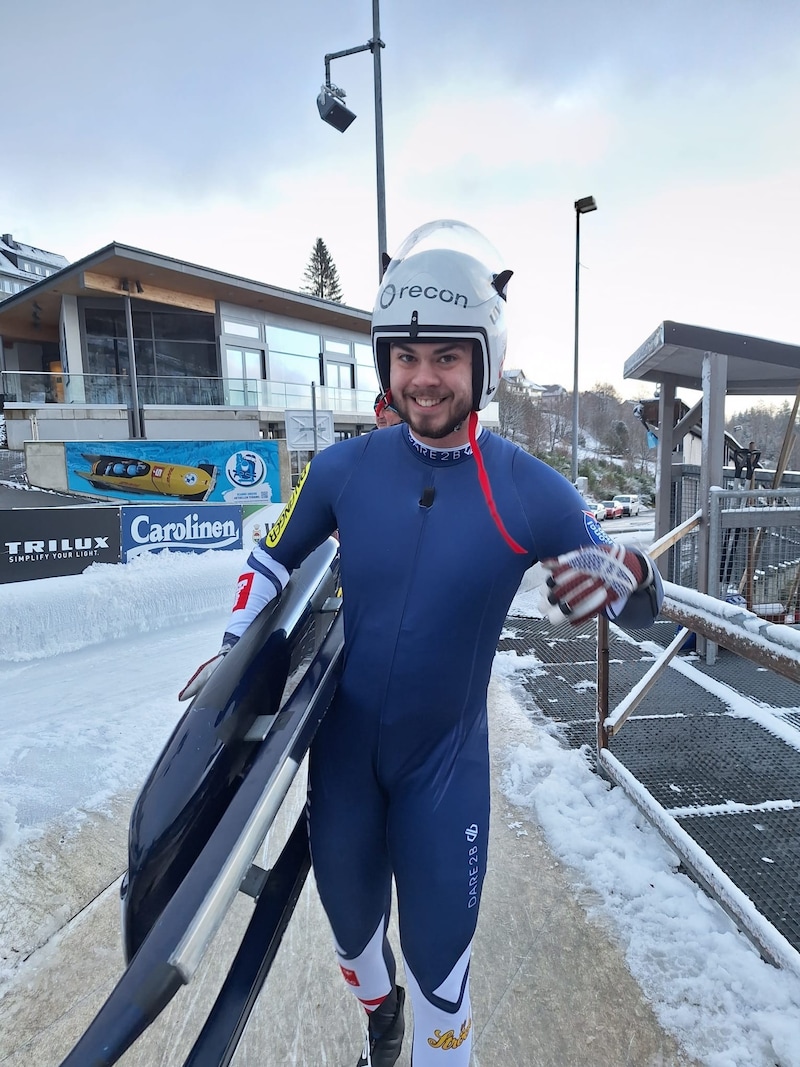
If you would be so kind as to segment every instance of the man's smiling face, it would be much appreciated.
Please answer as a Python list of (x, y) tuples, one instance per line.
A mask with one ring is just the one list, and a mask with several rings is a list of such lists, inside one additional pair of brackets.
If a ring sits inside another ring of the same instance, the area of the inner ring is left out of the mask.
[(390, 346), (390, 382), (393, 403), (418, 440), (436, 449), (466, 444), (468, 440), (467, 420), (473, 405), (472, 361), (473, 355), (473, 341), (442, 340), (422, 343), (392, 342)]

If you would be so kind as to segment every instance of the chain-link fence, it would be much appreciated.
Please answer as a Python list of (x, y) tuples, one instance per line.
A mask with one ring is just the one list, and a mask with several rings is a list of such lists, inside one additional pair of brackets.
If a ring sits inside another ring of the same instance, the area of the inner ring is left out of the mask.
[(25, 472), (25, 461), (24, 452), (2, 448), (0, 451), (0, 481), (7, 481), (16, 483), (27, 484), (27, 480)]
[[(670, 526), (672, 530), (688, 519), (700, 509), (700, 480), (701, 470), (699, 466), (682, 465), (673, 472), (673, 480), (671, 485)], [(668, 579), (677, 584), (690, 588), (698, 588), (698, 577), (697, 570), (699, 530), (695, 529), (687, 534), (674, 546), (669, 550), (667, 569)]]
[(748, 609), (771, 621), (794, 623), (800, 616), (800, 488), (771, 489), (750, 489), (725, 490), (716, 488), (711, 490), (709, 521), (709, 594), (721, 598), (742, 595)]

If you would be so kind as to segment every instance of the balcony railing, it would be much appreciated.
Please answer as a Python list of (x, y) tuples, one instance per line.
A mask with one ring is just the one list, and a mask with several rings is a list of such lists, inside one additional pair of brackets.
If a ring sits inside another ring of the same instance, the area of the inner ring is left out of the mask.
[[(311, 409), (314, 402), (318, 409), (331, 410), (338, 414), (363, 416), (369, 420), (373, 413), (374, 391), (250, 379), (226, 379), (215, 377), (172, 377), (137, 375), (139, 406), (183, 406), (248, 407), (271, 410)], [(3, 371), (0, 375), (0, 390), (7, 402), (35, 406), (53, 404), (131, 406), (130, 380), (127, 375), (95, 374), (63, 374), (44, 372)]]

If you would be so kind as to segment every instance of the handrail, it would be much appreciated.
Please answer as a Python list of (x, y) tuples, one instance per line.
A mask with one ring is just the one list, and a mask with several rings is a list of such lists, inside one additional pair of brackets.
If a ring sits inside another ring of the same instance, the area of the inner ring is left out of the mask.
[[(312, 407), (312, 385), (264, 379), (228, 378), (220, 376), (157, 376), (140, 374), (137, 379), (139, 384), (139, 402), (143, 408), (180, 406), (199, 407), (225, 407), (276, 410)], [(4, 370), (0, 372), (0, 393), (4, 393), (7, 406), (46, 408), (60, 403), (72, 406), (129, 406), (131, 402), (130, 379), (125, 375), (88, 372), (84, 373)], [(372, 417), (375, 390), (316, 385), (317, 404), (338, 412)]]
[[(800, 682), (800, 633), (782, 624), (772, 623), (739, 606), (726, 603), (706, 594), (664, 581), (665, 597), (660, 614), (680, 627), (675, 638), (613, 711), (609, 711), (608, 621), (602, 616), (598, 620), (597, 663), (597, 746), (599, 751), (608, 748), (609, 738), (615, 736), (651, 689), (670, 662), (683, 646), (690, 633), (695, 633), (793, 681)], [(650, 546), (649, 555), (655, 559), (699, 525), (703, 512), (698, 511)]]
[(703, 515), (702, 509), (698, 511), (649, 546), (648, 553), (652, 559), (657, 558), (679, 541), (685, 535), (699, 526)]
[[(609, 715), (608, 708), (609, 622), (604, 616), (598, 617), (597, 673), (597, 768), (610, 780), (618, 784), (672, 846), (696, 879), (729, 914), (767, 960), (800, 975), (800, 954), (776, 928), (754, 908), (752, 902), (634, 776), (608, 746), (609, 738), (615, 736), (684, 644), (691, 631), (796, 682), (800, 682), (800, 632), (787, 625), (772, 623), (741, 607), (670, 582), (664, 582), (665, 597), (660, 613), (680, 627), (674, 638), (641, 679)], [(700, 523), (701, 515), (699, 511), (651, 546), (650, 553), (655, 558)]]
[(772, 623), (746, 609), (665, 581), (665, 598), (661, 613), (667, 618), (761, 666), (775, 671), (795, 682), (800, 682), (800, 632), (782, 623)]

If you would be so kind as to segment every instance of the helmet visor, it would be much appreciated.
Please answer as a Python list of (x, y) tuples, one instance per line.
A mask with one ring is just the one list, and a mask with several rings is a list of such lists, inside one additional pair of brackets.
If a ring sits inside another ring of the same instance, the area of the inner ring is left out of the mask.
[(498, 274), (503, 268), (503, 263), (499, 252), (482, 234), (471, 226), (458, 220), (440, 219), (423, 224), (406, 237), (391, 260), (389, 270), (415, 255), (429, 251), (446, 251), (460, 253), (471, 257), (486, 266), (491, 273)]

